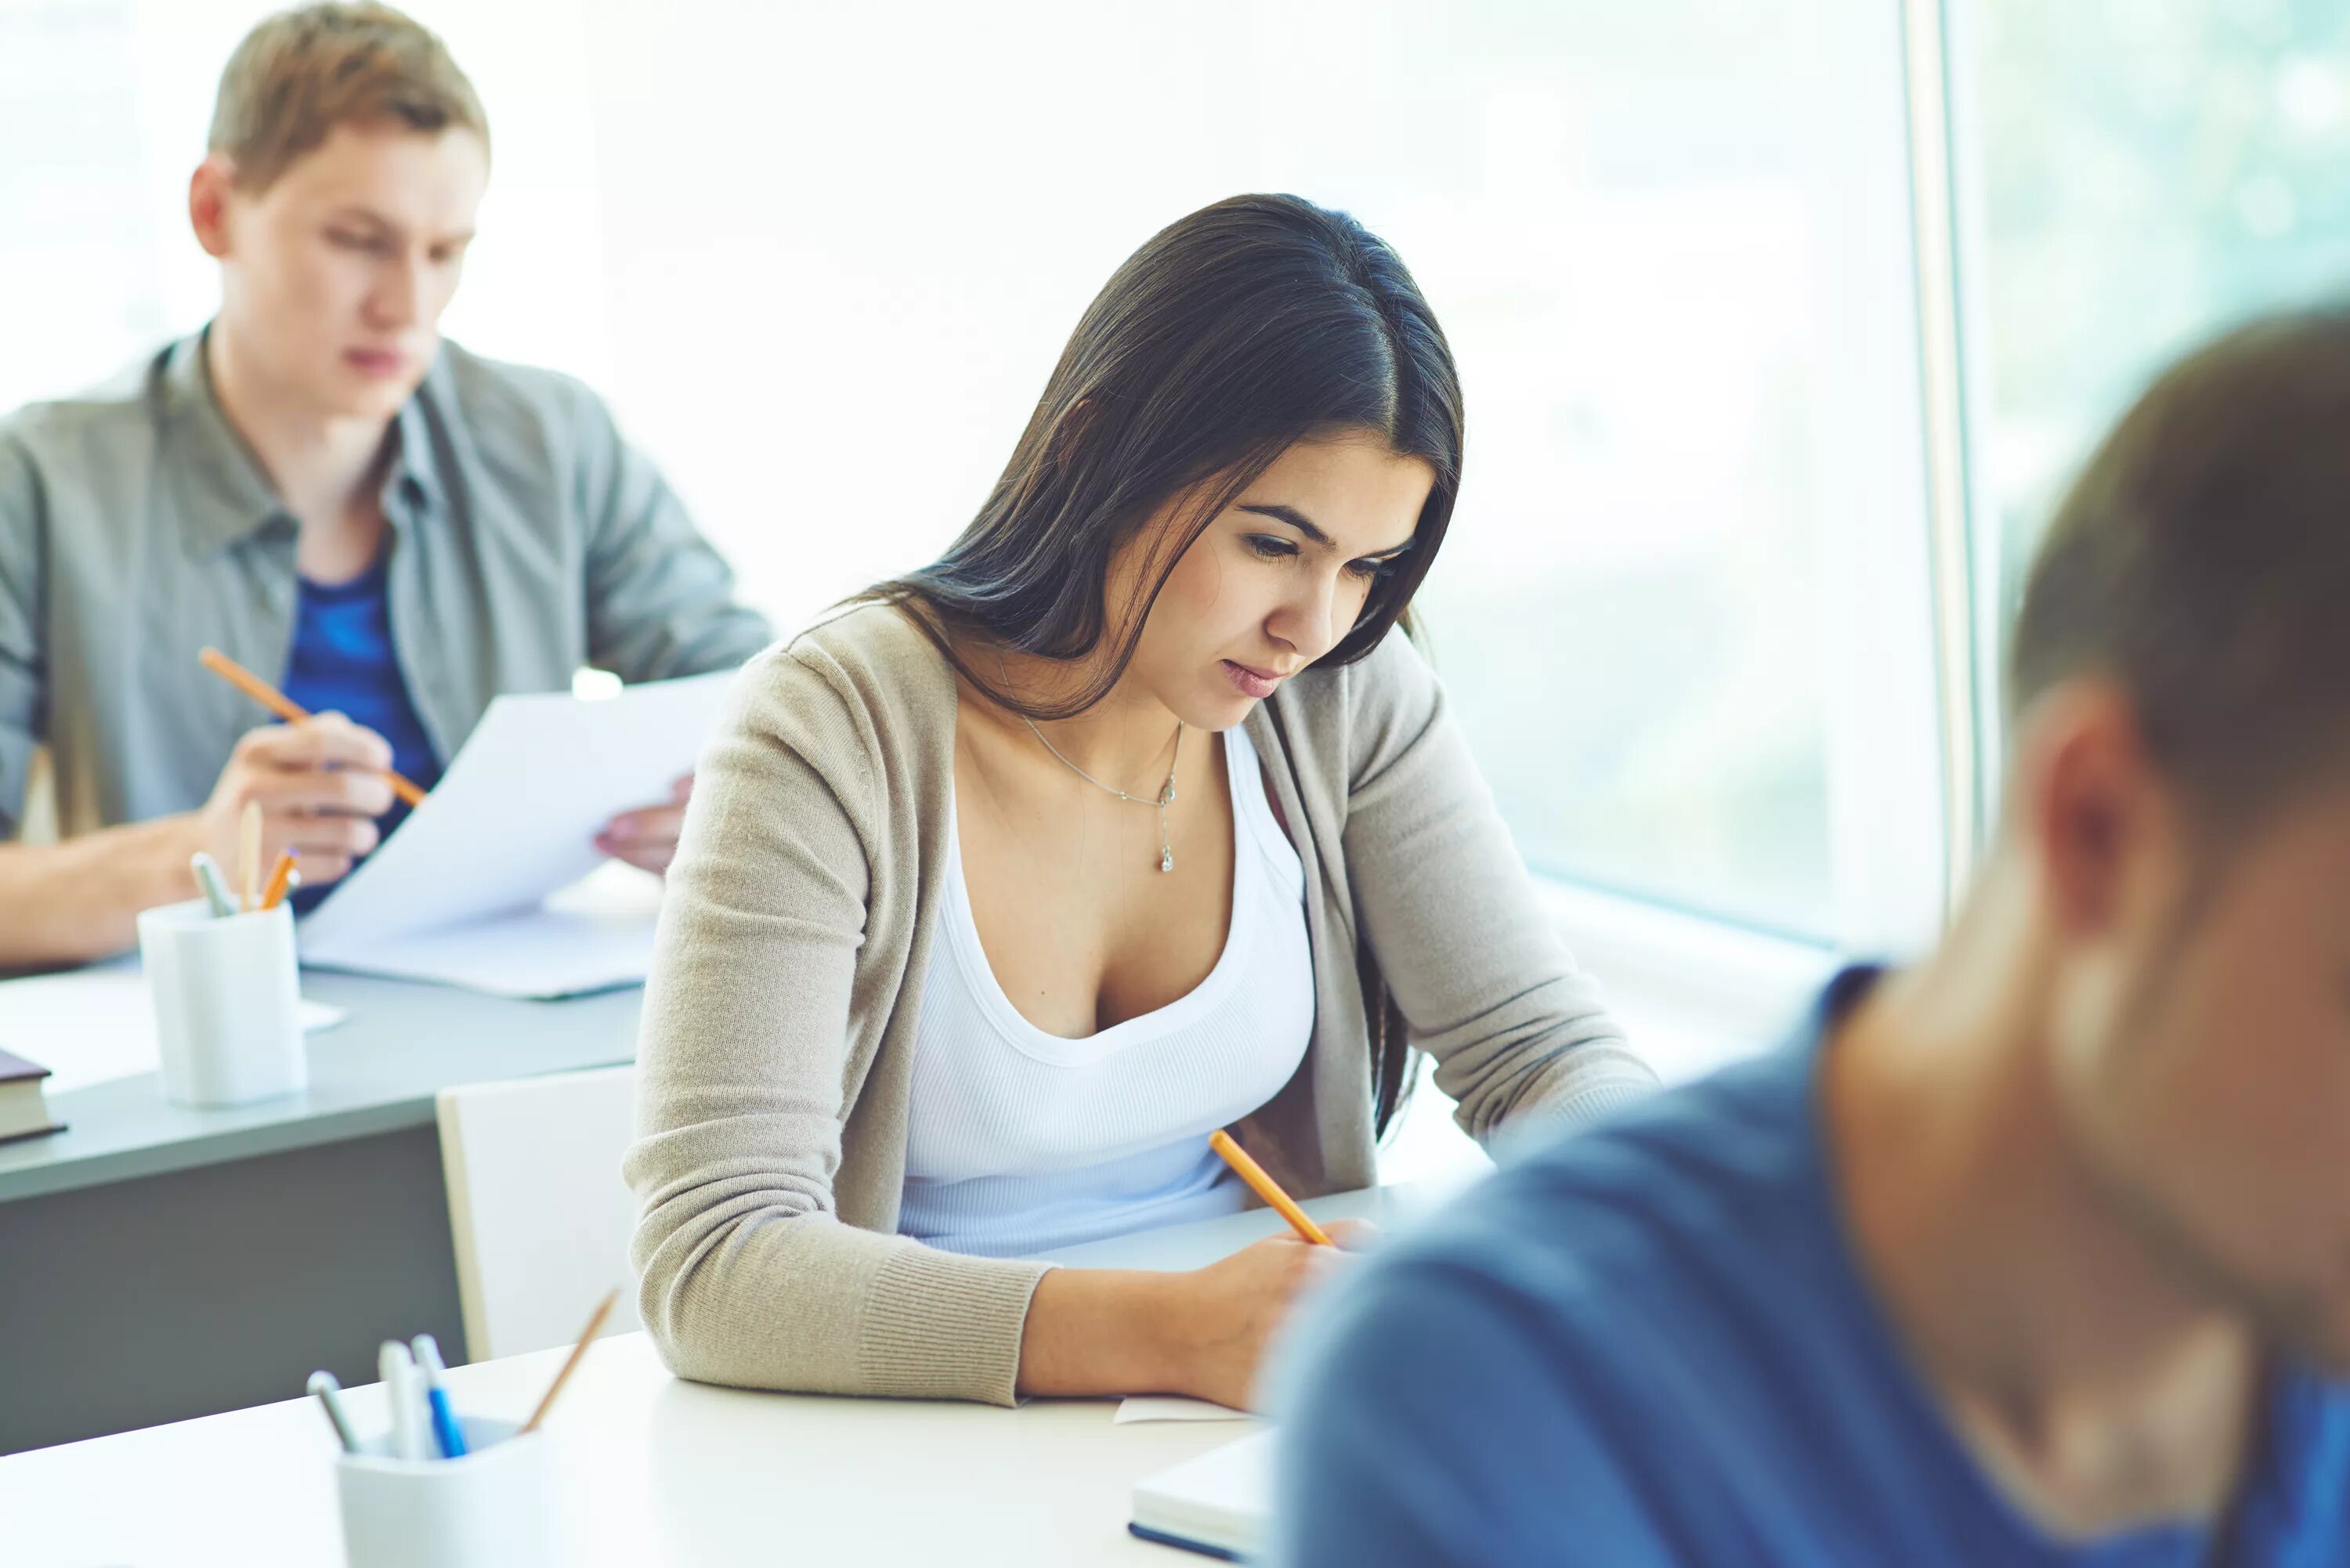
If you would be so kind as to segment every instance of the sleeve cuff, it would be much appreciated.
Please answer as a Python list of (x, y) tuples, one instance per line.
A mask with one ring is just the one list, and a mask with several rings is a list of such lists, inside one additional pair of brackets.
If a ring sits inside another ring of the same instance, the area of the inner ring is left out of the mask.
[(858, 1339), (859, 1380), (870, 1394), (896, 1397), (970, 1399), (1008, 1406), (1014, 1403), (1020, 1348), (1029, 1303), (1046, 1265), (960, 1256), (914, 1243), (899, 1250), (886, 1262), (873, 1282)]

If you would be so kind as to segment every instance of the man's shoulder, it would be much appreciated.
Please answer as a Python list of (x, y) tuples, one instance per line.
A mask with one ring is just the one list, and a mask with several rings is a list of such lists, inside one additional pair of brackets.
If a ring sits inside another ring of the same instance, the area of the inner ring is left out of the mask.
[(441, 404), (481, 441), (517, 440), (554, 452), (577, 451), (582, 442), (607, 440), (614, 426), (602, 398), (578, 378), (558, 370), (489, 358), (445, 338), (421, 390), (429, 399)]
[(120, 462), (128, 444), (152, 444), (162, 408), (158, 383), (158, 368), (172, 350), (168, 348), (120, 369), (103, 379), (77, 391), (30, 402), (0, 416), (0, 453), (38, 468), (97, 460), (110, 466)]
[(1604, 1421), (1618, 1410), (1647, 1418), (1660, 1382), (1735, 1380), (1758, 1373), (1743, 1357), (1764, 1336), (1800, 1347), (1821, 1297), (1835, 1290), (1837, 1261), (1807, 1106), (1811, 1052), (1784, 1045), (1695, 1083), (1656, 1094), (1595, 1124), (1519, 1147), (1506, 1166), (1386, 1249), (1333, 1302), (1321, 1338), (1352, 1342), (1343, 1359), (1399, 1333), (1469, 1339), (1527, 1369), (1518, 1386), (1524, 1399), (1556, 1402), (1541, 1369), (1571, 1369), (1577, 1386), (1569, 1404), (1586, 1417)]
[[(1286, 1462), (1335, 1501), (1301, 1508), (1284, 1521), (1287, 1562), (1340, 1562), (1311, 1542), (1324, 1536), (1358, 1546), (1343, 1515), (1357, 1509), (1430, 1538), (1428, 1552), (1366, 1550), (1353, 1561), (1548, 1561), (1562, 1531), (1575, 1530), (1596, 1561), (1629, 1564), (1742, 1559), (1690, 1548), (1692, 1521), (1735, 1535), (1749, 1516), (1721, 1508), (1724, 1487), (1773, 1484), (1773, 1458), (1804, 1452), (1795, 1435), (1810, 1407), (1796, 1392), (1819, 1357), (1816, 1306), (1835, 1294), (1831, 1273), (1805, 1267), (1802, 1252), (1822, 1226), (1802, 1088), (1810, 1053), (1787, 1047), (1693, 1085), (1665, 1092), (1530, 1150), (1376, 1257), (1311, 1314), (1274, 1394), (1284, 1420)], [(1413, 1476), (1415, 1490), (1390, 1505), (1380, 1495), (1398, 1475)]]
[[(1622, 1324), (1715, 1305), (1738, 1310), (1719, 1289), (1724, 1254), (1733, 1241), (1745, 1250), (1814, 1232), (1823, 1223), (1815, 1137), (1807, 1111), (1808, 1052), (1783, 1046), (1704, 1079), (1647, 1097), (1594, 1126), (1568, 1130), (1525, 1148), (1432, 1224), (1407, 1239), (1376, 1267), (1435, 1272), (1466, 1288), (1558, 1303), (1557, 1331), (1610, 1333)], [(1716, 1282), (1702, 1299), (1691, 1297), (1691, 1287), (1707, 1277)]]
[[(1381, 1252), (1312, 1312), (1274, 1390), (1295, 1494), (1315, 1494), (1283, 1518), (1275, 1560), (1297, 1563), (1458, 1561), (1493, 1563), (1553, 1560), (1562, 1531), (1574, 1530), (1596, 1561), (1641, 1566), (1687, 1560), (1685, 1522), (1737, 1469), (1732, 1452), (1750, 1441), (1785, 1449), (1771, 1364), (1789, 1359), (1772, 1339), (1788, 1320), (1754, 1310), (1770, 1289), (1750, 1260), (1771, 1257), (1770, 1231), (1798, 1228), (1773, 1212), (1803, 1208), (1802, 1125), (1783, 1125), (1792, 1063), (1779, 1054), (1653, 1097), (1530, 1150)], [(1423, 1538), (1413, 1549), (1384, 1543), (1394, 1531)], [(1388, 1489), (1408, 1475), (1410, 1494), (1390, 1498)], [(1378, 1522), (1368, 1534), (1350, 1521), (1359, 1513)], [(1740, 1223), (1765, 1233), (1736, 1238)]]

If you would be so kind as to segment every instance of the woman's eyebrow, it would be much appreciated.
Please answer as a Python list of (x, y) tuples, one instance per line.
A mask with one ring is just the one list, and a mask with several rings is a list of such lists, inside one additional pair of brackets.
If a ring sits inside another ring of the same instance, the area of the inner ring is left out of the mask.
[[(1241, 503), (1236, 504), (1235, 510), (1268, 517), (1295, 528), (1311, 541), (1326, 547), (1333, 545), (1334, 542), (1324, 531), (1294, 507), (1282, 504)], [(1407, 538), (1402, 544), (1359, 558), (1378, 561), (1399, 555), (1409, 548), (1413, 541)]]
[(1236, 510), (1269, 517), (1295, 528), (1313, 542), (1326, 546), (1333, 543), (1328, 535), (1303, 514), (1293, 507), (1281, 504), (1256, 504), (1243, 503), (1237, 505)]

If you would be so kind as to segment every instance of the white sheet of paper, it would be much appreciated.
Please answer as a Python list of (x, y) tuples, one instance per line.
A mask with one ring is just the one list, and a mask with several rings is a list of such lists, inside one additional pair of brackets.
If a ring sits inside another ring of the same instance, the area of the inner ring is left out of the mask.
[(1253, 1419), (1251, 1413), (1211, 1402), (1179, 1397), (1130, 1397), (1122, 1400), (1114, 1418), (1114, 1424), (1174, 1421), (1238, 1421)]
[(639, 909), (626, 918), (540, 909), (549, 896), (583, 877), (603, 861), (592, 838), (615, 814), (668, 801), (675, 779), (691, 770), (733, 677), (731, 671), (630, 687), (609, 698), (584, 700), (564, 693), (498, 697), (422, 805), (298, 929), (305, 963), (431, 980), (515, 995), (556, 995), (642, 980), (649, 965), (652, 920)]
[[(564, 894), (542, 907), (460, 926), (388, 939), (370, 946), (361, 968), (373, 974), (457, 986), (486, 993), (525, 999), (549, 999), (640, 982), (646, 978), (658, 912), (659, 878), (614, 862), (605, 869), (641, 877), (654, 886), (651, 907), (629, 908), (644, 900), (623, 897), (613, 909), (573, 908)], [(609, 879), (601, 870), (576, 887), (583, 889)]]
[[(43, 1087), (51, 1096), (115, 1079), (159, 1070), (159, 1050), (151, 998), (136, 961), (125, 960), (85, 970), (0, 982), (0, 1046), (52, 1070)], [(305, 1000), (299, 1013), (306, 1033), (329, 1028), (346, 1019), (345, 1010)]]

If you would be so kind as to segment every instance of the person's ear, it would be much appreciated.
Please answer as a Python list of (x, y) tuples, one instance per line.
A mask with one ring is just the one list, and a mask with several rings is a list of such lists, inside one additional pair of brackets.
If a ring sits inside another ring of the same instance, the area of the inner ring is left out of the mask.
[(207, 157), (192, 174), (189, 190), (189, 216), (192, 231), (201, 247), (214, 259), (225, 259), (231, 249), (229, 211), (234, 192), (234, 168), (224, 154), (215, 153)]
[(2034, 702), (2017, 725), (2017, 761), (2012, 783), (2016, 824), (2041, 868), (2057, 929), (2066, 936), (2094, 936), (2109, 931), (2124, 919), (2130, 892), (2159, 857), (2178, 853), (2180, 826), (2172, 792), (2149, 755), (2135, 708), (2125, 691), (2108, 680), (2080, 680), (2057, 687)]

